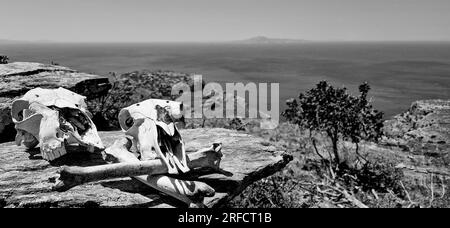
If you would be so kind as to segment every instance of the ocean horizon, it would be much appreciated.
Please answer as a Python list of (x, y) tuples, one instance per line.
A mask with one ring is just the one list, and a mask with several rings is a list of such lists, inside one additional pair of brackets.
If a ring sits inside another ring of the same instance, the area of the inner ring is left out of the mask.
[(427, 99), (450, 99), (450, 42), (312, 42), (287, 44), (198, 43), (60, 43), (44, 42), (42, 43), (22, 43), (0, 44), (0, 55), (8, 55), (11, 62), (24, 61), (47, 63), (53, 62), (79, 71), (107, 76), (112, 72), (119, 74), (140, 70), (166, 70), (200, 74), (206, 82), (280, 83), (280, 111), (284, 110), (286, 100), (312, 88), (321, 80), (326, 80), (336, 86), (345, 86), (352, 93), (356, 94), (358, 85), (366, 81), (372, 86), (370, 96), (376, 108), (385, 112), (385, 119), (405, 111), (413, 101)]

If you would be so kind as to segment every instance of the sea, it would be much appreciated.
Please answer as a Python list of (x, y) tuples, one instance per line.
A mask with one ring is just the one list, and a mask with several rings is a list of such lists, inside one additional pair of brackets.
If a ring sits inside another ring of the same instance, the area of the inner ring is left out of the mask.
[(233, 43), (50, 43), (24, 43), (0, 44), (0, 55), (8, 55), (11, 61), (28, 61), (46, 63), (57, 63), (84, 72), (107, 76), (112, 72), (119, 74), (139, 70), (167, 70), (201, 74), (206, 81), (222, 83), (230, 82), (279, 83), (280, 87), (279, 107), (281, 112), (285, 107), (286, 100), (312, 88), (321, 80), (326, 80), (336, 86), (346, 87), (353, 94), (357, 94), (358, 85), (367, 81), (371, 87), (370, 97), (375, 107), (385, 113), (385, 119), (408, 109), (413, 101), (424, 99), (450, 99), (450, 42), (315, 42), (266, 44)]

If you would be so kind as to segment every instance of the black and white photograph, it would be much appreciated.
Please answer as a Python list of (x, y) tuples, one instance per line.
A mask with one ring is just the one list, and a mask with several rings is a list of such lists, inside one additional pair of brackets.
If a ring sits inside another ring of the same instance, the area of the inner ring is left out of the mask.
[[(0, 189), (0, 208), (178, 208), (172, 222), (201, 224), (240, 223), (275, 224), (281, 221), (269, 210), (280, 208), (450, 208), (450, 0), (111, 0), (0, 0)], [(204, 213), (226, 209), (220, 218)]]

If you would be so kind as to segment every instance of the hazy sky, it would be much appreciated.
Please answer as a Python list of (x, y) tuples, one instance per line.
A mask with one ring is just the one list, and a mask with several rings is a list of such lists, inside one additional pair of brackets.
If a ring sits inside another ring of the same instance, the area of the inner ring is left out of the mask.
[(259, 35), (277, 38), (295, 38), (313, 40), (450, 40), (450, 0), (17, 0), (16, 0), (0, 0), (0, 15), (2, 22), (0, 29), (0, 39), (35, 40), (116, 42), (179, 41), (215, 41), (244, 39)]

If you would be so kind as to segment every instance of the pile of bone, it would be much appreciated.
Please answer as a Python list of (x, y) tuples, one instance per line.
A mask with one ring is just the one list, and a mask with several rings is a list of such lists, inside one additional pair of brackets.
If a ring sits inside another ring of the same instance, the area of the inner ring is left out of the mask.
[[(131, 177), (153, 188), (177, 199), (193, 207), (204, 207), (204, 197), (212, 196), (216, 193), (213, 188), (202, 182), (189, 180), (189, 174), (220, 172), (220, 163), (222, 156), (220, 143), (215, 143), (210, 147), (186, 155), (185, 146), (182, 137), (175, 124), (178, 120), (182, 119), (182, 105), (178, 102), (165, 100), (151, 99), (135, 104), (123, 109), (118, 116), (120, 125), (125, 133), (123, 137), (117, 139), (113, 145), (105, 149), (87, 110), (84, 97), (63, 88), (55, 89), (43, 89), (37, 88), (30, 91), (13, 103), (12, 115), (17, 131), (16, 141), (19, 145), (23, 143), (28, 148), (39, 146), (43, 158), (50, 161), (57, 159), (67, 153), (66, 147), (74, 143), (90, 152), (101, 152), (108, 161), (113, 161), (113, 164), (85, 167), (65, 166), (61, 169), (59, 183), (53, 188), (58, 191), (66, 191), (80, 184), (107, 179), (126, 177)], [(173, 176), (181, 173), (184, 178), (178, 179)]]

